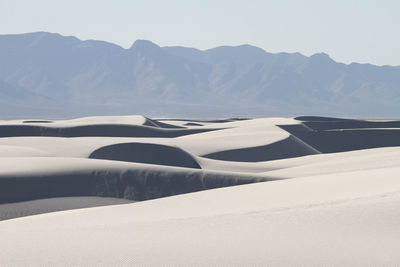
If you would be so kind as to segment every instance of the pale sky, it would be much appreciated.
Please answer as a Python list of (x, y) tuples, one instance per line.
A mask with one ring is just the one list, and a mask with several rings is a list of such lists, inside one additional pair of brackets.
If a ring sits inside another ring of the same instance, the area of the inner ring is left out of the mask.
[(92, 39), (109, 41), (128, 49), (136, 39), (150, 40), (161, 46), (178, 45), (206, 49), (224, 45), (250, 44), (260, 47), (269, 52), (299, 52), (307, 56), (321, 52), (328, 53), (335, 61), (347, 63), (355, 62), (382, 65), (400, 65), (400, 0), (299, 0), (295, 1), (285, 0), (270, 1), (266, 0), (203, 0), (199, 1), (181, 0), (61, 0), (0, 0), (0, 34), (9, 34), (39, 31), (57, 32), (63, 35), (73, 35), (83, 40)]

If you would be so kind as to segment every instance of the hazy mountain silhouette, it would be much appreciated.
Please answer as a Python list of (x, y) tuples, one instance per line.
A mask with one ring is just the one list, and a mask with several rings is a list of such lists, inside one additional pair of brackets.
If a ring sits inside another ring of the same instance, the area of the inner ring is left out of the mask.
[(203, 51), (192, 48), (178, 47), (161, 47), (149, 41), (138, 40), (128, 49), (102, 41), (86, 41), (51, 33), (40, 32), (14, 35), (0, 35), (0, 110), (2, 117), (13, 116), (73, 116), (93, 114), (116, 114), (137, 113), (154, 116), (194, 116), (198, 117), (221, 116), (252, 116), (313, 114), (351, 116), (400, 116), (400, 67), (382, 66), (355, 63), (348, 65), (335, 62), (327, 55), (322, 53), (307, 57), (297, 53), (284, 53), (272, 54), (254, 46), (246, 45), (232, 47), (224, 46)]

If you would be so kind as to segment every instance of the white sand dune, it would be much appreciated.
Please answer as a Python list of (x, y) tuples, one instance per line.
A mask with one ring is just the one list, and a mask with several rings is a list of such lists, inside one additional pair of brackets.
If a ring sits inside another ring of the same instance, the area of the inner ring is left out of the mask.
[(369, 121), (318, 117), (209, 120), (150, 119), (142, 116), (91, 117), (69, 120), (28, 120), (0, 121), (0, 221), (0, 266), (271, 266), (398, 266), (400, 262), (400, 250), (397, 244), (400, 237), (400, 146), (399, 121)]
[[(229, 150), (253, 147), (264, 146), (283, 140), (289, 137), (289, 133), (276, 126), (276, 119), (254, 119), (252, 120), (237, 121), (222, 123), (216, 123), (210, 124), (206, 127), (211, 129), (222, 128), (220, 130), (179, 137), (174, 140), (177, 145), (185, 150), (197, 155), (202, 155)], [(290, 124), (298, 124), (299, 122), (289, 119), (282, 119), (281, 123)], [(197, 130), (200, 127), (196, 127)]]
[[(346, 152), (335, 154), (321, 154), (317, 156), (312, 156), (301, 158), (303, 159), (298, 158), (298, 161), (291, 159), (284, 160), (277, 164), (285, 163), (290, 164), (290, 162), (297, 166), (281, 168), (271, 171), (264, 172), (265, 174), (277, 177), (288, 178), (292, 178), (334, 173), (342, 173), (361, 170), (370, 170), (384, 168), (396, 167), (400, 166), (400, 147), (395, 147), (393, 148), (385, 148), (371, 149), (359, 151)], [(268, 163), (273, 164), (273, 161)]]
[(43, 125), (47, 127), (56, 127), (79, 126), (91, 125), (102, 124), (120, 124), (143, 125), (154, 125), (150, 122), (151, 120), (143, 116), (137, 115), (132, 116), (99, 116), (87, 117), (65, 120), (39, 120), (35, 119), (13, 120), (0, 120), (0, 125), (15, 125), (28, 124)]
[(152, 164), (183, 167), (190, 168), (200, 168), (200, 166), (192, 155), (179, 148), (160, 144), (155, 144), (139, 142), (133, 143), (125, 143), (106, 146), (92, 152), (89, 158), (98, 159), (115, 160), (119, 161), (136, 162)]
[(15, 157), (13, 158), (3, 158), (0, 162), (0, 204), (46, 198), (78, 196), (97, 196), (123, 198), (139, 201), (214, 188), (256, 182), (274, 180), (266, 175), (210, 171), (193, 168), (186, 168), (106, 160), (75, 158), (49, 157), (35, 157), (31, 158)]
[(272, 175), (276, 178), (280, 177), (291, 178), (313, 175), (354, 171), (379, 168), (400, 166), (400, 147), (387, 147), (383, 148), (377, 148), (337, 153), (321, 154), (261, 162), (237, 162), (214, 160), (203, 158), (197, 158), (200, 165), (203, 169), (223, 171), (230, 171), (250, 173), (260, 173), (264, 172), (265, 174)]
[(398, 244), (400, 233), (398, 223), (400, 216), (397, 211), (400, 207), (400, 182), (398, 178), (399, 168), (387, 168), (370, 171), (363, 171), (247, 185), (206, 191), (128, 205), (76, 210), (22, 218), (2, 222), (0, 229), (2, 240), (6, 240), (0, 250), (1, 259), (11, 265), (22, 265), (31, 264), (39, 266), (76, 265), (110, 265), (129, 266), (134, 265), (217, 266), (267, 266), (317, 266), (396, 266), (400, 259)]
[[(47, 152), (53, 156), (60, 157), (88, 158), (93, 152), (103, 147), (112, 145), (125, 143), (140, 142), (154, 144), (163, 144), (167, 145), (171, 143), (169, 138), (146, 138), (98, 137), (75, 137), (71, 138), (40, 136), (42, 137), (32, 136), (27, 137), (14, 137), (0, 138), (0, 146), (19, 147), (22, 149), (29, 148), (42, 151), (42, 153)], [(24, 153), (17, 153), (15, 150), (14, 155), (24, 156)]]
[(19, 157), (36, 156), (41, 157), (52, 156), (52, 154), (42, 150), (34, 148), (21, 146), (20, 145), (16, 146), (10, 145), (0, 145), (0, 157)]
[(56, 120), (52, 121), (44, 120), (14, 120), (8, 121), (6, 120), (0, 121), (0, 137), (31, 136), (44, 136), (67, 137), (92, 136), (121, 137), (158, 137), (169, 138), (213, 130), (212, 128), (192, 129), (171, 125), (167, 123), (155, 121), (142, 116), (100, 116), (98, 117), (90, 117), (67, 120)]

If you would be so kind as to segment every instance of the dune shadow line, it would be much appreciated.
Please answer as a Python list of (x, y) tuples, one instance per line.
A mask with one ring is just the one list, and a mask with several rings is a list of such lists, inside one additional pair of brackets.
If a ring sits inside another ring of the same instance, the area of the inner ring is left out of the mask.
[(124, 143), (111, 145), (103, 147), (92, 152), (89, 158), (121, 161), (142, 163), (172, 166), (201, 169), (201, 167), (194, 158), (188, 153), (180, 148), (158, 144), (146, 143), (133, 142), (131, 143)]

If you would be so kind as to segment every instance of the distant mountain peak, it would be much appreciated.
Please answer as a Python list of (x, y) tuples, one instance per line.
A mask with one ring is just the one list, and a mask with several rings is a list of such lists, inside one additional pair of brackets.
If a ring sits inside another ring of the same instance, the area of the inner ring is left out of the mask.
[(68, 39), (78, 41), (82, 41), (77, 38), (78, 37), (72, 36), (68, 36), (62, 35), (58, 33), (47, 32), (43, 31), (38, 31), (40, 32), (35, 32), (22, 34), (22, 36), (30, 36), (34, 37), (38, 39), (48, 38), (57, 39)]
[(139, 49), (141, 50), (146, 49), (144, 50), (153, 49), (161, 49), (161, 47), (154, 43), (148, 40), (137, 39), (130, 48), (131, 49)]
[(316, 53), (309, 57), (310, 61), (317, 63), (337, 63), (327, 54), (322, 52), (320, 53)]
[(243, 44), (236, 47), (244, 49), (246, 49), (263, 52), (267, 52), (265, 50), (259, 47), (253, 45), (247, 44)]
[(266, 51), (259, 47), (247, 44), (241, 44), (243, 45), (231, 46), (221, 46), (214, 48), (212, 48), (205, 51), (221, 50), (240, 51), (244, 51), (248, 53), (259, 53), (264, 54), (262, 53), (267, 53)]
[(319, 52), (321, 53), (316, 53), (311, 56), (310, 57), (310, 58), (314, 58), (325, 59), (333, 60), (329, 55), (323, 52)]

